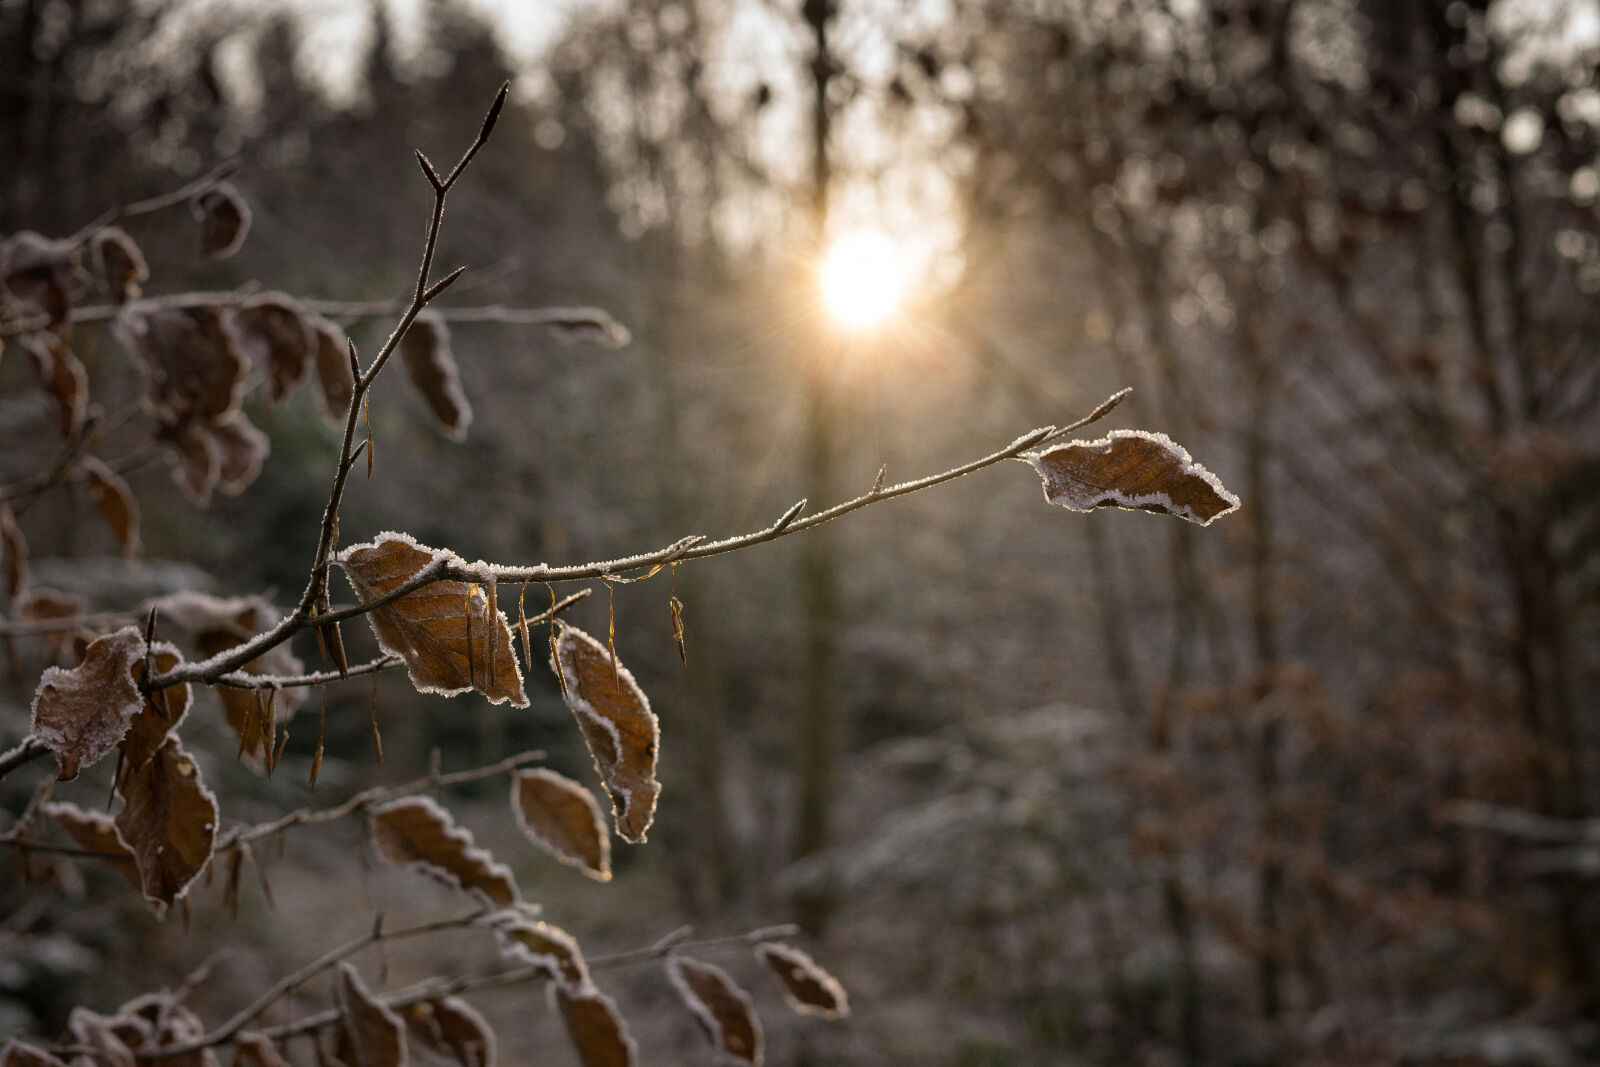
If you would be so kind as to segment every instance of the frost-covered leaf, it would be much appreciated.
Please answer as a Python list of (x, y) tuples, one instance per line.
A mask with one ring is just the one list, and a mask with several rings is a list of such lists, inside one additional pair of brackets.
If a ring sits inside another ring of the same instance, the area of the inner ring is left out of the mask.
[(542, 308), (541, 323), (559, 340), (566, 344), (590, 343), (609, 349), (615, 349), (627, 345), (631, 340), (630, 331), (603, 309), (590, 307)]
[(1096, 441), (1071, 441), (1021, 456), (1042, 476), (1048, 501), (1084, 513), (1100, 507), (1119, 507), (1174, 515), (1204, 526), (1239, 507), (1239, 501), (1211, 472), (1193, 460), (1188, 452), (1163, 434), (1119, 429)]
[(496, 926), (503, 956), (543, 968), (552, 979), (576, 992), (587, 989), (591, 984), (586, 964), (575, 940), (563, 930), (544, 922), (517, 919)]
[(654, 776), (659, 746), (659, 725), (647, 699), (629, 671), (613, 661), (606, 646), (576, 628), (560, 622), (553, 668), (562, 678), (565, 697), (578, 722), (612, 802), (619, 836), (632, 843), (642, 842), (651, 823), (660, 787)]
[(216, 834), (218, 813), (215, 797), (201, 779), (199, 769), (176, 737), (169, 737), (143, 767), (124, 774), (116, 787), (125, 804), (114, 820), (119, 833), (134, 854), (146, 899), (160, 916), (174, 899), (181, 898), (209, 861)]
[(312, 319), (315, 338), (314, 366), (319, 389), (318, 395), (324, 410), (330, 419), (340, 422), (345, 418), (353, 393), (354, 381), (345, 334), (335, 324), (321, 317)]
[(271, 1040), (259, 1033), (247, 1031), (238, 1034), (234, 1039), (235, 1055), (232, 1067), (290, 1067), (289, 1063), (279, 1052)]
[(676, 954), (666, 960), (666, 971), (674, 987), (701, 1027), (719, 1057), (759, 1067), (763, 1060), (763, 1031), (750, 997), (721, 968)]
[[(429, 583), (366, 614), (382, 650), (405, 660), (413, 686), (421, 692), (453, 696), (475, 688), (493, 703), (508, 701), (520, 708), (528, 704), (506, 617), (490, 604), (491, 586), (443, 580)], [(370, 604), (403, 584), (436, 559), (460, 560), (449, 552), (426, 548), (402, 533), (383, 533), (372, 543), (352, 546), (338, 557), (360, 601)]]
[(496, 1067), (497, 1051), (495, 1033), (481, 1014), (460, 998), (448, 997), (410, 1005), (403, 1010), (409, 1039), (414, 1047), (419, 1047), (442, 1059), (453, 1062), (463, 1067)]
[(90, 1051), (88, 1061), (99, 1067), (135, 1067), (134, 1055), (126, 1043), (113, 1028), (113, 1020), (80, 1006), (72, 1009), (68, 1019), (68, 1030), (72, 1044)]
[(42, 1048), (12, 1038), (7, 1040), (3, 1050), (0, 1054), (0, 1067), (67, 1067), (62, 1061)]
[(71, 670), (53, 666), (44, 671), (34, 698), (32, 733), (55, 753), (63, 780), (75, 779), (81, 767), (92, 765), (114, 748), (145, 704), (135, 682), (134, 665), (143, 661), (144, 642), (139, 630), (131, 625), (90, 643), (82, 663)]
[(138, 557), (141, 551), (138, 504), (125, 480), (98, 458), (90, 456), (81, 461), (80, 467), (88, 478), (91, 495), (122, 549), (124, 555), (130, 559)]
[(780, 942), (764, 942), (756, 946), (755, 954), (770, 970), (781, 984), (791, 1008), (798, 1013), (816, 1015), (830, 1019), (847, 1016), (849, 1012), (847, 995), (840, 983), (802, 950)]
[(553, 1007), (558, 1011), (583, 1067), (634, 1067), (637, 1061), (637, 1046), (611, 999), (591, 988), (582, 992), (570, 992), (563, 984), (555, 983), (548, 987)]
[(41, 806), (41, 813), (55, 820), (80, 847), (93, 852), (120, 855), (124, 859), (104, 859), (100, 861), (126, 878), (136, 889), (141, 885), (133, 854), (121, 837), (111, 816), (102, 812), (87, 811), (72, 804), (63, 802), (49, 802)]
[(515, 775), (512, 784), (512, 808), (519, 825), (529, 839), (564, 863), (575, 866), (596, 880), (605, 881), (611, 877), (609, 835), (598, 804), (590, 791), (575, 781), (545, 767)]
[(415, 319), (400, 343), (400, 354), (412, 385), (423, 397), (448, 436), (456, 440), (463, 439), (472, 420), (472, 410), (462, 389), (457, 365), (450, 346), (449, 332), (444, 320), (436, 315), (424, 312)]
[(371, 995), (354, 969), (347, 963), (339, 963), (338, 1004), (342, 1015), (338, 1046), (339, 1058), (350, 1067), (400, 1067), (407, 1062), (404, 1024), (396, 1013)]
[(82, 426), (87, 410), (87, 377), (83, 366), (61, 338), (50, 332), (39, 331), (22, 335), (21, 342), (23, 349), (28, 353), (41, 387), (49, 398), (58, 427), (64, 436), (71, 436)]
[(234, 255), (242, 245), (249, 230), (251, 217), (249, 208), (237, 189), (230, 182), (220, 181), (195, 196), (191, 203), (191, 209), (200, 226), (200, 247), (202, 254), (212, 259), (223, 259)]
[(402, 867), (416, 868), (445, 883), (475, 896), (495, 908), (509, 908), (520, 896), (510, 869), (494, 860), (489, 851), (475, 846), (470, 831), (457, 825), (450, 813), (430, 797), (408, 797), (381, 806), (372, 811), (372, 833), (379, 850), (388, 861)]
[(266, 375), (273, 401), (279, 400), (303, 376), (316, 342), (310, 320), (300, 303), (282, 292), (269, 292), (250, 297), (234, 309), (228, 321), (237, 336), (239, 350)]
[(225, 312), (214, 307), (168, 308), (128, 305), (117, 315), (112, 331), (139, 371), (143, 384), (142, 403), (166, 426), (177, 427), (218, 422), (238, 409), (250, 365), (225, 323)]
[(27, 542), (9, 506), (0, 505), (0, 557), (3, 557), (5, 590), (8, 599), (15, 600), (26, 584), (28, 552)]
[(0, 283), (27, 310), (44, 313), (51, 325), (65, 320), (78, 289), (74, 246), (70, 241), (48, 239), (33, 231), (20, 231), (0, 246)]
[(220, 477), (220, 450), (217, 442), (204, 426), (196, 423), (162, 424), (157, 431), (157, 440), (165, 446), (168, 460), (172, 465), (173, 479), (197, 507), (204, 508), (209, 505), (211, 494)]
[(101, 286), (114, 304), (119, 305), (139, 296), (141, 283), (148, 279), (148, 267), (140, 249), (128, 234), (118, 227), (105, 227), (95, 232), (90, 241), (90, 250), (95, 273)]
[(175, 1055), (150, 1055), (177, 1045), (186, 1045), (204, 1037), (205, 1025), (195, 1013), (168, 992), (141, 995), (123, 1005), (109, 1023), (112, 1028), (134, 1052), (140, 1064), (156, 1062), (174, 1067), (220, 1067), (213, 1049), (205, 1048)]

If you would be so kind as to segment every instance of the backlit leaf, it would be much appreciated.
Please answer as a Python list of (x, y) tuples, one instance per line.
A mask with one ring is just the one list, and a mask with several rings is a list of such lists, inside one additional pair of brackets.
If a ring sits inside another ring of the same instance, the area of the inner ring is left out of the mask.
[(3, 556), (5, 588), (8, 599), (16, 600), (26, 583), (27, 573), (28, 545), (25, 537), (19, 527), (9, 506), (0, 505), (0, 556)]
[(552, 979), (576, 992), (589, 988), (590, 980), (587, 966), (575, 940), (563, 930), (545, 922), (516, 919), (497, 925), (502, 955), (542, 968)]
[(494, 860), (489, 851), (475, 846), (470, 830), (457, 826), (451, 814), (430, 797), (409, 797), (378, 807), (372, 811), (372, 835), (383, 857), (398, 866), (418, 869), (445, 883), (473, 895), (495, 908), (509, 908), (520, 896), (510, 869)]
[(92, 765), (112, 750), (125, 734), (144, 704), (133, 673), (134, 664), (142, 662), (145, 642), (138, 628), (130, 626), (96, 639), (89, 645), (82, 664), (70, 670), (59, 667), (45, 669), (33, 701), (33, 734), (55, 753), (63, 781), (76, 777), (81, 767)]
[(763, 1062), (763, 1031), (749, 995), (732, 981), (721, 968), (685, 957), (673, 955), (666, 960), (666, 971), (679, 996), (690, 1010), (720, 1057), (758, 1067)]
[(399, 1016), (371, 995), (354, 969), (347, 962), (339, 964), (338, 1003), (342, 1016), (338, 1047), (340, 1058), (350, 1067), (399, 1067), (407, 1062), (404, 1038), (405, 1028)]
[(412, 385), (423, 397), (448, 436), (457, 440), (463, 439), (472, 420), (472, 411), (462, 389), (457, 365), (450, 346), (449, 332), (443, 318), (424, 312), (415, 319), (400, 343), (400, 354)]
[(610, 998), (592, 989), (582, 992), (570, 992), (564, 985), (554, 983), (548, 987), (552, 1005), (559, 1013), (583, 1067), (634, 1067), (637, 1061), (637, 1047)]
[(74, 259), (74, 245), (69, 241), (48, 239), (33, 231), (20, 231), (0, 245), (0, 282), (25, 309), (44, 314), (51, 325), (65, 320), (78, 287)]
[(797, 1013), (817, 1015), (829, 1019), (847, 1016), (849, 1012), (847, 995), (838, 981), (820, 966), (804, 951), (781, 942), (764, 942), (756, 946), (755, 953), (781, 983), (790, 1006)]
[(585, 874), (603, 882), (611, 878), (609, 834), (599, 807), (592, 793), (577, 782), (546, 768), (540, 768), (514, 776), (512, 787), (512, 808), (520, 827), (528, 838), (562, 862), (579, 867)]
[(69, 803), (49, 802), (40, 807), (42, 813), (54, 819), (80, 847), (93, 852), (120, 855), (123, 859), (100, 859), (109, 867), (125, 877), (136, 889), (141, 885), (133, 854), (121, 837), (111, 816), (102, 812), (88, 811)]
[(124, 556), (135, 559), (141, 552), (138, 504), (125, 480), (99, 459), (91, 456), (84, 459), (80, 465), (89, 480), (90, 493), (122, 549)]
[(1096, 441), (1072, 441), (1022, 455), (1042, 476), (1047, 500), (1073, 510), (1086, 512), (1101, 507), (1119, 507), (1174, 515), (1204, 526), (1239, 507), (1239, 500), (1209, 471), (1194, 461), (1188, 452), (1163, 434), (1119, 429)]
[(21, 345), (29, 355), (41, 387), (49, 398), (58, 428), (64, 436), (70, 436), (81, 427), (87, 410), (87, 378), (82, 364), (61, 339), (52, 333), (40, 331), (22, 335)]
[(140, 295), (140, 284), (148, 279), (148, 267), (140, 249), (128, 234), (118, 227), (106, 227), (94, 232), (90, 242), (90, 249), (95, 272), (101, 285), (114, 305), (120, 305)]
[(272, 400), (279, 400), (303, 376), (316, 342), (309, 319), (299, 303), (285, 293), (269, 292), (248, 298), (236, 308), (228, 320), (237, 337), (240, 351), (266, 374)]
[(166, 426), (175, 427), (216, 423), (239, 407), (250, 365), (225, 324), (224, 312), (214, 307), (162, 308), (129, 304), (117, 315), (112, 331), (142, 376), (144, 406)]
[(202, 254), (213, 259), (226, 259), (238, 251), (248, 233), (251, 217), (247, 204), (234, 186), (227, 181), (220, 181), (198, 194), (191, 202), (191, 209), (201, 228), (200, 245)]
[(450, 997), (414, 1004), (404, 1008), (408, 1037), (413, 1044), (463, 1067), (495, 1067), (497, 1055), (495, 1034), (481, 1014), (460, 998)]
[[(494, 704), (509, 700), (516, 707), (527, 707), (521, 672), (512, 648), (511, 633), (503, 612), (491, 611), (485, 587), (449, 580), (431, 582), (366, 614), (382, 650), (405, 660), (413, 686), (421, 692), (452, 696), (476, 689)], [(405, 534), (383, 533), (372, 543), (352, 546), (338, 557), (360, 601), (370, 603), (398, 587), (440, 557), (461, 563), (452, 553), (423, 547)]]
[(325, 412), (331, 419), (342, 423), (347, 413), (353, 395), (354, 381), (345, 334), (333, 323), (320, 317), (313, 319), (315, 339), (314, 363), (320, 398)]
[(659, 746), (659, 725), (646, 697), (626, 668), (614, 663), (607, 647), (579, 629), (558, 622), (553, 668), (563, 680), (564, 695), (578, 722), (612, 802), (619, 836), (633, 843), (642, 842), (651, 823), (660, 787), (654, 776)]
[(217, 830), (218, 810), (215, 797), (202, 781), (198, 767), (176, 737), (169, 737), (144, 767), (125, 773), (117, 786), (125, 804), (114, 820), (120, 834), (135, 856), (145, 897), (160, 916), (171, 902), (181, 897), (209, 861)]

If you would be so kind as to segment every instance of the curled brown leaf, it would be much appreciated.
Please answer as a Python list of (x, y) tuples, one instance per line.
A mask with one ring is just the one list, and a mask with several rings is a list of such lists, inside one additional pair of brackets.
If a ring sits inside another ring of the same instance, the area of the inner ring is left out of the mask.
[(114, 823), (135, 857), (144, 895), (158, 915), (184, 894), (209, 861), (217, 832), (218, 810), (214, 795), (203, 783), (198, 767), (176, 737), (168, 737), (143, 767), (124, 774), (116, 789), (125, 802)]
[(236, 254), (242, 245), (249, 231), (251, 216), (248, 206), (236, 188), (230, 182), (220, 181), (197, 194), (191, 202), (191, 209), (200, 226), (200, 247), (202, 254), (211, 259), (224, 259)]
[(404, 1039), (405, 1027), (399, 1016), (370, 993), (353, 967), (342, 961), (339, 965), (338, 1002), (342, 1015), (338, 1043), (339, 1058), (349, 1067), (400, 1067), (407, 1062)]
[(125, 480), (98, 458), (90, 456), (85, 458), (80, 465), (89, 482), (90, 493), (126, 558), (137, 558), (141, 551), (138, 504)]
[(141, 283), (148, 279), (148, 268), (141, 250), (128, 234), (119, 227), (106, 227), (95, 231), (90, 240), (90, 250), (95, 273), (100, 285), (114, 305), (120, 305), (139, 296)]
[(1041, 474), (1047, 500), (1070, 509), (1085, 512), (1104, 507), (1119, 507), (1173, 515), (1204, 526), (1239, 507), (1239, 499), (1225, 488), (1216, 476), (1192, 459), (1188, 451), (1163, 434), (1119, 429), (1096, 441), (1072, 441), (1020, 456)]
[(407, 331), (400, 344), (400, 355), (412, 386), (421, 394), (447, 435), (456, 440), (464, 439), (472, 418), (472, 409), (463, 392), (456, 360), (450, 347), (449, 331), (443, 319), (431, 313), (420, 314)]
[(618, 835), (632, 843), (642, 842), (652, 820), (661, 785), (654, 777), (659, 748), (659, 724), (642, 690), (626, 668), (614, 662), (607, 647), (577, 628), (558, 622), (553, 668), (562, 680), (567, 704), (573, 712), (612, 802)]
[(342, 423), (348, 411), (355, 387), (345, 334), (336, 325), (321, 317), (315, 317), (313, 321), (315, 340), (314, 365), (319, 389), (318, 396), (324, 411), (330, 419)]
[(755, 953), (781, 984), (791, 1008), (797, 1013), (817, 1015), (829, 1019), (847, 1016), (849, 1012), (848, 998), (841, 984), (802, 950), (781, 942), (764, 942), (756, 946)]
[(87, 410), (88, 390), (86, 373), (81, 363), (60, 337), (47, 331), (37, 331), (22, 335), (21, 345), (29, 355), (41, 387), (49, 398), (58, 427), (63, 436), (71, 436), (82, 426)]
[(0, 284), (26, 309), (44, 314), (51, 325), (64, 321), (80, 288), (75, 248), (70, 241), (49, 239), (33, 231), (20, 231), (0, 245)]
[(237, 339), (239, 350), (265, 374), (273, 401), (279, 400), (304, 374), (317, 341), (309, 317), (298, 301), (281, 292), (267, 292), (248, 298), (235, 308), (227, 320)]
[(371, 820), (372, 836), (382, 856), (396, 866), (417, 869), (496, 908), (509, 908), (521, 898), (510, 869), (494, 860), (487, 850), (477, 847), (469, 830), (456, 824), (450, 813), (430, 797), (407, 797), (373, 809)]
[(591, 988), (580, 992), (569, 991), (564, 984), (554, 983), (548, 988), (552, 1004), (561, 1017), (570, 1039), (583, 1067), (633, 1067), (637, 1062), (637, 1047), (611, 998)]
[(93, 765), (120, 742), (144, 704), (133, 673), (134, 665), (143, 661), (144, 641), (138, 628), (130, 626), (96, 639), (89, 646), (82, 664), (70, 670), (58, 667), (46, 668), (34, 697), (32, 733), (56, 755), (63, 781), (76, 777), (81, 767)]
[(668, 957), (665, 967), (670, 981), (720, 1057), (757, 1067), (763, 1062), (763, 1031), (750, 996), (721, 969), (713, 965), (678, 955)]

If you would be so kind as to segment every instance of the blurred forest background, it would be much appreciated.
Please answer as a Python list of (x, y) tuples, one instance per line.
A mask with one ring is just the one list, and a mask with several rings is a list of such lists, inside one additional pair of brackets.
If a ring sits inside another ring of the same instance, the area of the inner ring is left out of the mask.
[[(515, 325), (454, 323), (451, 335), (475, 418), (464, 441), (448, 441), (393, 374), (372, 400), (375, 471), (352, 482), (343, 540), (396, 528), (473, 560), (574, 562), (764, 526), (802, 495), (818, 506), (972, 457), (1134, 386), (1113, 424), (1168, 432), (1244, 499), (1244, 509), (1206, 530), (1132, 511), (1073, 516), (1042, 505), (1034, 474), (1010, 464), (794, 539), (614, 589), (617, 646), (662, 717), (662, 806), (649, 846), (621, 849), (616, 883), (599, 888), (526, 853), (529, 894), (593, 950), (642, 945), (684, 921), (711, 935), (799, 917), (854, 1001), (847, 1023), (768, 1019), (773, 1064), (1579, 1064), (1600, 1053), (1600, 287), (1600, 5), (1582, 0), (666, 0), (560, 5), (536, 48), (510, 40), (493, 10), (450, 0), (356, 4), (0, 0), (0, 233), (71, 234), (110, 206), (168, 191), (231, 158), (255, 226), (237, 258), (201, 264), (184, 218), (127, 222), (152, 263), (152, 294), (249, 283), (327, 301), (393, 301), (411, 285), (429, 198), (410, 150), (453, 159), (503, 79), (514, 89), (495, 137), (451, 201), (440, 265), (473, 268), (443, 304), (601, 305), (630, 327), (632, 343), (611, 353)], [(247, 885), (237, 920), (200, 890), (189, 922), (159, 922), (112, 876), (26, 913), (15, 871), (0, 881), (0, 1031), (58, 1032), (68, 1008), (180, 981), (220, 936), (237, 945), (196, 1004), (235, 1005), (345, 929), (362, 930), (393, 878), (362, 866), (357, 832), (296, 841), (271, 867), (275, 905)], [(143, 561), (124, 562), (81, 493), (53, 495), (24, 516), (36, 581), (120, 610), (174, 587), (293, 596), (313, 545), (338, 438), (304, 393), (250, 415), (272, 439), (263, 474), (245, 494), (195, 509), (156, 457), (126, 473), (143, 506)], [(591, 774), (553, 678), (534, 673), (526, 711), (417, 695), (396, 675), (376, 687), (386, 762), (372, 758), (366, 681), (329, 686), (321, 797), (416, 776), (436, 745), (453, 768), (538, 746), (567, 774)], [(871, 336), (845, 337), (817, 313), (810, 270), (822, 238), (870, 221), (901, 242), (915, 278), (902, 314)], [(216, 720), (193, 734), (217, 786), (262, 819), (305, 802), (313, 730), (297, 718), (285, 766), (270, 783), (239, 762)], [(28, 476), (58, 444), (30, 366), (10, 345), (0, 366), (1, 483)], [(709, 1052), (658, 980), (615, 988), (649, 1062), (709, 1062)], [(548, 1011), (510, 990), (483, 998), (510, 1062), (569, 1063)], [(0, 742), (20, 737), (46, 648), (18, 639), (0, 710)], [(134, 402), (131, 375), (109, 341), (89, 362), (98, 397)], [(603, 586), (571, 616), (593, 634), (608, 625)], [(679, 664), (667, 605), (685, 603), (688, 667)], [(391, 323), (345, 319), (366, 353)], [(515, 837), (502, 815), (473, 826), (488, 844)], [(14, 812), (32, 787), (18, 775), (0, 786)]]

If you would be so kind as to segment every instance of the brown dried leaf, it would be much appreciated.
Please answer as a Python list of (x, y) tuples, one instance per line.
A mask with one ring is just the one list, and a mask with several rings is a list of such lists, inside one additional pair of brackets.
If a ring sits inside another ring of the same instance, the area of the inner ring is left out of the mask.
[(443, 319), (431, 313), (423, 313), (417, 317), (401, 341), (400, 354), (412, 385), (423, 397), (448, 436), (456, 440), (464, 439), (472, 418), (472, 411), (462, 389), (457, 365), (450, 346), (449, 331)]
[(141, 1063), (153, 1061), (178, 1067), (218, 1067), (218, 1061), (212, 1049), (204, 1048), (177, 1055), (165, 1055), (158, 1058), (143, 1055), (176, 1045), (192, 1043), (205, 1035), (205, 1027), (199, 1017), (169, 992), (143, 994), (124, 1004), (111, 1022), (112, 1028), (136, 1054)]
[(558, 1011), (583, 1067), (634, 1067), (637, 1061), (637, 1047), (611, 999), (593, 989), (581, 992), (569, 991), (559, 983), (549, 986), (549, 993), (554, 1009)]
[[(162, 618), (194, 635), (195, 647), (203, 657), (210, 657), (235, 647), (276, 625), (282, 615), (263, 597), (220, 598), (186, 589), (153, 602)], [(263, 754), (266, 736), (258, 716), (257, 691), (221, 686), (215, 688), (231, 728), (246, 742), (245, 752), (253, 756)], [(305, 666), (285, 642), (243, 665), (243, 672), (260, 676), (292, 676), (304, 673)], [(283, 710), (285, 722), (307, 697), (302, 689), (287, 689), (276, 692), (274, 699)]]
[(101, 286), (115, 305), (120, 305), (140, 295), (140, 284), (148, 279), (148, 267), (140, 249), (128, 234), (118, 227), (106, 227), (95, 232), (89, 243), (94, 269)]
[(72, 670), (52, 666), (44, 671), (33, 701), (33, 734), (56, 754), (62, 780), (75, 779), (81, 767), (91, 765), (111, 751), (127, 732), (133, 719), (145, 705), (133, 673), (134, 664), (142, 662), (144, 642), (139, 629), (129, 626), (91, 642), (82, 663)]
[(444, 883), (464, 891), (497, 908), (509, 908), (521, 897), (509, 868), (495, 861), (489, 851), (475, 846), (470, 831), (456, 825), (450, 813), (430, 797), (409, 797), (378, 807), (372, 811), (372, 833), (380, 852), (394, 865), (418, 869)]
[(503, 956), (543, 968), (552, 979), (576, 992), (589, 988), (590, 979), (586, 963), (575, 940), (562, 929), (541, 921), (513, 920), (496, 927)]
[(497, 1057), (496, 1036), (482, 1015), (460, 998), (450, 997), (413, 1004), (404, 1009), (409, 1039), (414, 1045), (465, 1067), (495, 1067)]
[(220, 421), (239, 408), (250, 366), (248, 359), (239, 351), (223, 311), (214, 307), (168, 308), (128, 305), (117, 315), (112, 331), (139, 371), (144, 385), (142, 402), (163, 424), (173, 427)]
[(720, 1058), (759, 1067), (763, 1060), (763, 1031), (750, 996), (732, 980), (720, 967), (676, 955), (668, 958), (665, 966), (670, 981), (705, 1033)]
[(563, 863), (576, 866), (586, 874), (602, 882), (611, 878), (609, 835), (599, 806), (592, 793), (577, 782), (547, 768), (540, 768), (515, 776), (512, 783), (511, 806), (520, 827), (528, 838)]
[(220, 448), (216, 439), (202, 424), (184, 423), (175, 425), (163, 424), (158, 427), (157, 440), (166, 446), (168, 460), (172, 465), (173, 479), (198, 508), (208, 507), (211, 494), (220, 477)]
[(354, 968), (347, 963), (339, 963), (338, 1002), (342, 1016), (338, 1047), (338, 1057), (350, 1067), (400, 1067), (407, 1062), (404, 1025), (399, 1016), (369, 993)]
[(7, 1039), (3, 1052), (0, 1056), (0, 1067), (67, 1067), (62, 1061), (43, 1049), (23, 1042), (15, 1038)]
[(102, 812), (91, 812), (65, 802), (48, 802), (40, 807), (42, 813), (54, 819), (80, 847), (93, 852), (120, 855), (123, 859), (101, 859), (105, 864), (126, 878), (137, 889), (141, 884), (132, 853), (117, 831), (112, 817)]
[(74, 246), (70, 241), (48, 239), (33, 231), (20, 231), (0, 246), (0, 283), (24, 308), (45, 314), (51, 326), (65, 320), (79, 288)]
[(755, 947), (755, 954), (771, 971), (782, 985), (790, 1007), (797, 1013), (817, 1015), (829, 1019), (849, 1016), (848, 998), (841, 984), (802, 950), (780, 942), (763, 942)]
[[(146, 694), (142, 710), (134, 718), (121, 742), (121, 775), (142, 768), (159, 750), (184, 717), (190, 704), (190, 687), (186, 682), (164, 688), (159, 694)], [(183, 662), (177, 647), (158, 640), (150, 646), (155, 675), (165, 674)], [(145, 665), (142, 657), (133, 665), (132, 674), (136, 684), (143, 683)]]
[(1212, 473), (1194, 461), (1188, 452), (1163, 434), (1120, 429), (1097, 441), (1072, 441), (1020, 456), (1042, 475), (1047, 501), (1084, 513), (1100, 507), (1119, 507), (1174, 515), (1203, 526), (1239, 507), (1239, 501)]
[(330, 419), (342, 423), (347, 414), (353, 394), (354, 380), (345, 335), (336, 325), (323, 318), (318, 317), (313, 320), (316, 345), (314, 359), (320, 399), (324, 410)]
[(236, 412), (204, 428), (211, 436), (218, 462), (216, 488), (230, 496), (237, 495), (250, 485), (258, 475), (270, 448), (269, 438), (250, 422), (243, 412)]
[[(113, 1020), (80, 1006), (72, 1009), (68, 1019), (68, 1030), (73, 1044), (90, 1050), (88, 1062), (100, 1067), (136, 1067), (133, 1053), (118, 1034)], [(75, 1057), (75, 1063), (81, 1062)]]
[[(79, 620), (86, 610), (86, 602), (82, 596), (46, 588), (35, 588), (24, 591), (13, 600), (13, 614), (17, 620), (33, 623), (61, 620), (60, 627), (38, 629), (37, 635), (49, 645), (49, 661), (54, 662), (59, 660), (62, 652), (74, 642), (79, 632)], [(72, 662), (79, 663), (84, 658), (80, 654)]]
[(628, 670), (613, 661), (607, 647), (577, 628), (558, 622), (554, 668), (562, 679), (566, 701), (575, 716), (613, 804), (618, 835), (632, 843), (643, 842), (651, 822), (660, 787), (654, 776), (659, 747), (659, 725), (646, 697)]
[(21, 338), (21, 345), (29, 355), (41, 386), (50, 399), (58, 427), (64, 436), (71, 436), (82, 426), (87, 410), (87, 377), (83, 366), (62, 340), (53, 333), (41, 331), (25, 334)]
[(116, 789), (125, 802), (114, 823), (135, 856), (145, 897), (159, 916), (173, 900), (181, 898), (209, 861), (216, 834), (218, 811), (215, 797), (202, 781), (198, 768), (176, 737), (170, 737), (143, 767), (124, 774)]
[(90, 493), (122, 549), (124, 556), (130, 559), (137, 558), (141, 552), (138, 504), (125, 480), (97, 457), (85, 457), (80, 466), (89, 479)]
[[(406, 660), (412, 685), (421, 692), (453, 696), (475, 688), (493, 703), (509, 701), (518, 708), (528, 704), (506, 617), (492, 608), (482, 586), (455, 581), (434, 581), (367, 613), (381, 650)], [(454, 554), (421, 546), (406, 534), (383, 533), (372, 543), (352, 546), (338, 557), (359, 600), (368, 604), (403, 584), (439, 557), (464, 565)]]
[(316, 343), (311, 323), (303, 307), (291, 297), (281, 292), (268, 292), (249, 298), (238, 306), (228, 320), (236, 336), (240, 351), (266, 374), (273, 401), (279, 400), (303, 376)]
[(27, 579), (28, 544), (25, 537), (19, 527), (9, 506), (0, 505), (0, 552), (4, 559), (5, 587), (7, 597), (14, 601), (21, 593)]
[(248, 206), (235, 187), (229, 182), (219, 181), (196, 196), (191, 202), (191, 210), (201, 227), (200, 248), (202, 255), (212, 259), (223, 259), (233, 256), (242, 245), (249, 231), (251, 216)]
[(545, 309), (540, 323), (548, 328), (558, 340), (566, 344), (590, 343), (609, 349), (616, 349), (631, 343), (630, 331), (603, 309), (590, 307), (557, 308)]
[(235, 1055), (232, 1067), (290, 1067), (289, 1063), (278, 1051), (273, 1042), (260, 1033), (247, 1031), (239, 1033), (234, 1039)]

